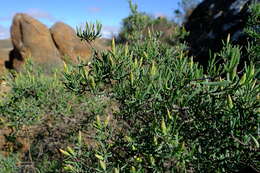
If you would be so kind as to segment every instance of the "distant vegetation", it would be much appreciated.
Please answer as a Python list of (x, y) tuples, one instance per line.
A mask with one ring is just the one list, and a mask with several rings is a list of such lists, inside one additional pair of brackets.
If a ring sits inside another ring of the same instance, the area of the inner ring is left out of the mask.
[(160, 33), (160, 40), (166, 42), (170, 43), (174, 34), (176, 34), (175, 30), (178, 28), (176, 23), (175, 22), (170, 20), (163, 16), (158, 17), (156, 18), (151, 15), (147, 14), (143, 12), (139, 12), (137, 8), (137, 5), (132, 3), (132, 1), (129, 1), (129, 4), (131, 12), (129, 16), (123, 19), (121, 31), (116, 39), (116, 41), (120, 43), (133, 42), (139, 39), (143, 39), (148, 36), (148, 29), (152, 32), (158, 32), (159, 35)]
[[(249, 63), (243, 63), (243, 70), (237, 71), (241, 55), (241, 48), (230, 43), (230, 37), (223, 41), (223, 47), (221, 51), (211, 55), (208, 67), (206, 69), (189, 57), (184, 37), (188, 33), (181, 27), (170, 22), (164, 18), (153, 19), (148, 16), (138, 12), (136, 5), (129, 1), (131, 12), (130, 16), (123, 21), (123, 26), (118, 39), (118, 43), (113, 39), (111, 43), (111, 50), (101, 51), (94, 50), (92, 62), (86, 62), (82, 61), (76, 65), (64, 63), (64, 68), (53, 72), (53, 75), (45, 75), (30, 60), (21, 72), (14, 72), (4, 78), (12, 90), (1, 97), (0, 104), (0, 127), (13, 129), (6, 137), (7, 143), (6, 151), (10, 153), (9, 157), (0, 157), (0, 169), (8, 173), (18, 172), (18, 170), (47, 173), (64, 172), (78, 173), (91, 172), (129, 172), (133, 173), (164, 172), (233, 172), (247, 166), (260, 170), (259, 163), (259, 147), (260, 101), (259, 68), (257, 63), (259, 59), (259, 30), (255, 29), (259, 22), (259, 3), (251, 7), (252, 14), (246, 31), (251, 38), (248, 53), (251, 58)], [(93, 40), (99, 37), (100, 25), (88, 24), (89, 28), (78, 30), (78, 36), (90, 44), (89, 37)], [(153, 27), (166, 25), (175, 30), (162, 40), (163, 33)], [(20, 152), (25, 144), (30, 144), (30, 149), (25, 154)]]

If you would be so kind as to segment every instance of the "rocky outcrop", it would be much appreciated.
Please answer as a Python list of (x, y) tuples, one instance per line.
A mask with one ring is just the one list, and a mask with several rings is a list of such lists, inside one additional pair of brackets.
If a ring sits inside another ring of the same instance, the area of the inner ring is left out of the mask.
[(26, 14), (19, 13), (14, 16), (13, 21), (11, 28), (11, 38), (14, 49), (10, 52), (9, 56), (10, 60), (8, 66), (12, 68), (17, 69), (22, 64), (25, 59), (29, 57), (33, 57), (34, 61), (39, 64), (43, 65), (46, 67), (52, 67), (61, 64), (62, 60), (60, 58), (60, 54), (54, 44), (50, 33), (48, 28), (44, 25), (35, 19)]
[(79, 56), (85, 59), (90, 57), (91, 53), (90, 49), (78, 38), (73, 28), (66, 24), (61, 22), (57, 22), (57, 23), (53, 25), (50, 29), (50, 32), (52, 36), (54, 42), (62, 57), (60, 57), (64, 60), (68, 60), (65, 58), (68, 58), (74, 62), (77, 62), (77, 57)]
[(80, 41), (75, 32), (71, 27), (61, 22), (56, 23), (49, 29), (42, 23), (26, 14), (22, 13), (19, 13), (14, 16), (13, 21), (11, 28), (11, 40), (13, 45), (13, 49), (9, 53), (9, 60), (5, 64), (7, 68), (19, 70), (21, 66), (27, 58), (31, 57), (35, 63), (41, 65), (44, 69), (48, 70), (54, 67), (57, 67), (61, 65), (63, 60), (67, 60), (71, 62), (77, 62), (77, 57), (79, 56), (87, 61), (90, 57), (91, 53), (91, 49), (86, 45)]
[(188, 19), (185, 25), (186, 30), (190, 32), (190, 34), (187, 39), (190, 46), (192, 55), (198, 56), (198, 61), (205, 65), (207, 62), (209, 55), (209, 50), (215, 52), (220, 50), (222, 46), (222, 40), (225, 40), (229, 33), (231, 37), (231, 41), (235, 44), (240, 44), (242, 45), (246, 43), (246, 38), (243, 30), (245, 27), (247, 19), (249, 15), (248, 5), (254, 1), (252, 0), (206, 0), (197, 6)]

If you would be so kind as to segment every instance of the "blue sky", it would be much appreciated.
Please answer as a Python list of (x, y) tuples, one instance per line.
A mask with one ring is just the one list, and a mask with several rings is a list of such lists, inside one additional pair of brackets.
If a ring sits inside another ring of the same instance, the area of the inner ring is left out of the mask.
[[(91, 21), (93, 22), (97, 20), (103, 24), (103, 35), (107, 37), (112, 33), (117, 33), (120, 28), (122, 19), (128, 16), (130, 12), (129, 9), (127, 0), (2, 0), (0, 8), (0, 39), (9, 38), (9, 29), (12, 22), (12, 18), (15, 13), (22, 12), (26, 13), (39, 20), (45, 24), (49, 27), (58, 21), (62, 21), (66, 23), (75, 28), (86, 21)], [(178, 8), (178, 4), (179, 0), (133, 0), (133, 2), (138, 4), (139, 11), (145, 12), (151, 14), (155, 16), (166, 16), (172, 19), (173, 15), (173, 11)]]

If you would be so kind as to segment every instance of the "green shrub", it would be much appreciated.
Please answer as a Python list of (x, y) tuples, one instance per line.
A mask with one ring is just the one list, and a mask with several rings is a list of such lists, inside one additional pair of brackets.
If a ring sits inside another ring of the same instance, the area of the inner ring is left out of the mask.
[(54, 76), (43, 74), (39, 66), (35, 68), (31, 61), (27, 62), (26, 66), (23, 71), (16, 74), (14, 79), (11, 78), (7, 81), (11, 88), (10, 92), (5, 99), (1, 100), (0, 111), (2, 116), (8, 119), (15, 126), (26, 125), (30, 125), (35, 122), (40, 121), (42, 117), (47, 115), (62, 116), (67, 116), (71, 114), (71, 110), (68, 106), (68, 102), (73, 99), (73, 94), (66, 93), (66, 89), (58, 78), (56, 73)]
[[(1, 134), (1, 136), (6, 138), (6, 143), (1, 143), (1, 147), (6, 144), (5, 151), (12, 153), (17, 153), (21, 158), (21, 162), (29, 162), (33, 164), (34, 168), (40, 171), (59, 172), (61, 165), (59, 154), (56, 148), (59, 148), (68, 145), (73, 142), (75, 133), (79, 130), (88, 130), (88, 123), (91, 123), (95, 116), (98, 114), (102, 115), (110, 101), (104, 97), (96, 96), (90, 94), (86, 95), (78, 95), (68, 90), (64, 85), (62, 78), (62, 69), (51, 75), (43, 74), (41, 68), (35, 65), (32, 61), (28, 61), (25, 65), (24, 69), (20, 72), (16, 72), (11, 76), (6, 77), (6, 82), (10, 87), (10, 91), (1, 98), (0, 103), (0, 108), (1, 128), (8, 128), (12, 129), (12, 133), (8, 134)], [(19, 140), (25, 140), (29, 142), (24, 145), (29, 145), (30, 149), (27, 153), (23, 153), (20, 149), (24, 146)]]
[[(139, 39), (133, 44), (116, 46), (112, 40), (112, 50), (108, 52), (103, 52), (96, 56), (90, 64), (80, 64), (70, 72), (65, 74), (68, 83), (72, 83), (69, 88), (75, 91), (80, 87), (82, 92), (91, 91), (96, 94), (106, 95), (118, 100), (120, 107), (120, 112), (115, 116), (118, 121), (118, 125), (123, 127), (123, 131), (114, 131), (114, 136), (108, 135), (106, 126), (97, 128), (98, 133), (97, 138), (104, 137), (103, 141), (97, 140), (101, 148), (87, 150), (93, 155), (98, 152), (101, 157), (86, 163), (81, 163), (81, 167), (90, 167), (109, 172), (115, 169), (121, 172), (185, 172), (189, 171), (202, 172), (225, 172), (236, 171), (247, 165), (258, 168), (257, 162), (259, 146), (259, 136), (257, 129), (259, 122), (259, 80), (255, 77), (259, 72), (252, 63), (244, 66), (244, 70), (237, 73), (237, 68), (240, 61), (240, 47), (230, 45), (228, 38), (221, 52), (213, 56), (206, 71), (186, 55), (186, 45), (178, 44), (174, 47), (170, 47), (159, 40), (160, 34), (150, 32), (147, 37)], [(74, 81), (70, 80), (75, 75), (82, 76)], [(223, 63), (217, 66), (217, 62), (221, 59)]]

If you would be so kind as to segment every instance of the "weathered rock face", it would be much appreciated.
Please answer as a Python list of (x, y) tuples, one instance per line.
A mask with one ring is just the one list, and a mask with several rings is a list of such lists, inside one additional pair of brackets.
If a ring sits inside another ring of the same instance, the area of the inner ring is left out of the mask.
[(73, 28), (72, 28), (68, 25), (61, 22), (58, 22), (50, 28), (50, 32), (52, 36), (54, 42), (61, 55), (61, 58), (64, 60), (68, 60), (65, 58), (68, 58), (74, 62), (78, 61), (77, 60), (78, 55), (79, 56), (84, 59), (88, 59), (90, 57), (91, 53), (90, 49), (84, 44), (80, 40), (77, 36)]
[(9, 53), (9, 61), (6, 62), (6, 67), (16, 69), (20, 69), (20, 67), (24, 62), (25, 58), (31, 57), (37, 63), (48, 69), (58, 66), (62, 65), (62, 60), (68, 60), (72, 62), (77, 62), (77, 57), (79, 56), (86, 60), (90, 58), (91, 53), (91, 49), (81, 42), (80, 40), (76, 35), (75, 31), (69, 26), (61, 22), (59, 22), (52, 26), (49, 30), (46, 26), (35, 19), (27, 15), (28, 14), (19, 13), (14, 16), (13, 22), (11, 28), (11, 38), (14, 49)]
[(19, 13), (14, 16), (13, 21), (11, 28), (11, 35), (12, 43), (14, 48), (9, 55), (10, 61), (6, 64), (11, 68), (17, 69), (23, 62), (26, 58), (31, 57), (33, 58), (35, 62), (45, 66), (43, 67), (51, 67), (56, 66), (62, 64), (62, 59), (61, 61), (59, 52), (55, 46), (48, 28), (44, 25), (35, 19), (27, 15), (28, 14)]
[(246, 22), (249, 15), (248, 5), (254, 1), (252, 0), (206, 0), (197, 6), (197, 7), (192, 13), (185, 25), (186, 30), (190, 32), (190, 34), (187, 39), (191, 47), (191, 53), (200, 59), (197, 60), (205, 65), (207, 62), (209, 55), (209, 48), (214, 52), (220, 50), (222, 46), (222, 40), (226, 40), (229, 33), (231, 37), (231, 41), (235, 44), (245, 44), (246, 38), (243, 32), (244, 27), (245, 29)]

